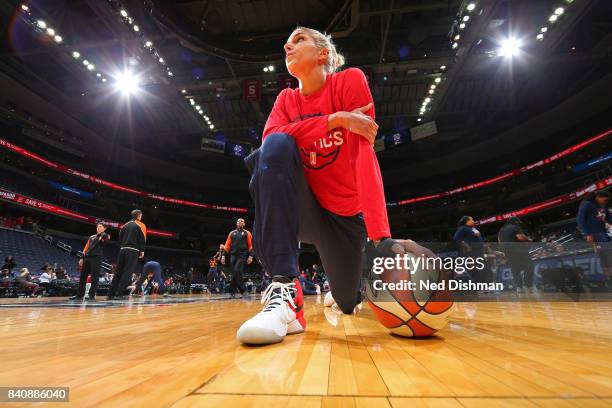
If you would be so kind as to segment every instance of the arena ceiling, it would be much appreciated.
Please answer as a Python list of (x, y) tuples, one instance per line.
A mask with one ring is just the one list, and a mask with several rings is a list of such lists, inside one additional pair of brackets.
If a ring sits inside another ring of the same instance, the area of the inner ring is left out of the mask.
[[(20, 19), (20, 1), (0, 0), (5, 29), (0, 58), (0, 70), (75, 116), (99, 134), (146, 153), (206, 170), (244, 171), (241, 161), (199, 150), (201, 137), (221, 132), (229, 140), (255, 144), (279, 89), (278, 81), (286, 74), (281, 46), (292, 29), (299, 24), (331, 32), (350, 65), (364, 68), (371, 79), (378, 120), (383, 132), (395, 132), (435, 119), (438, 129), (437, 137), (388, 150), (380, 154), (383, 170), (400, 168), (406, 164), (427, 160), (470, 145), (514, 127), (546, 111), (609, 74), (612, 45), (612, 2), (605, 0), (341, 0), (307, 0), (295, 1), (261, 0), (212, 1), (194, 0), (161, 1), (51, 0), (26, 2), (31, 9), (62, 32), (64, 46), (69, 46), (96, 61), (96, 71), (110, 78), (127, 68), (141, 75), (140, 94), (126, 101), (108, 91), (108, 85), (100, 82), (50, 39), (43, 39)], [(161, 65), (121, 15), (123, 8), (139, 24), (139, 31), (165, 60)], [(497, 55), (501, 44), (510, 37), (522, 42), (516, 58), (505, 58)], [(262, 86), (259, 100), (244, 100), (243, 89), (246, 80), (259, 80)], [(425, 116), (418, 115), (431, 84), (437, 77), (443, 78)], [(187, 98), (195, 98), (214, 126), (213, 130), (189, 104)], [(476, 3), (465, 30), (457, 29), (470, 3)], [(558, 7), (566, 9), (554, 24), (547, 21)], [(541, 41), (536, 38), (543, 26), (550, 27)], [(275, 72), (263, 72), (271, 64)], [(452, 46), (458, 33), (457, 48)]]

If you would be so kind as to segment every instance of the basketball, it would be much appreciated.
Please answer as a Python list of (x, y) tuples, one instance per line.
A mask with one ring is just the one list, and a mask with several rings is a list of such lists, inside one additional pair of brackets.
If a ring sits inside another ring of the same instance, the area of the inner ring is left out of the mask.
[[(406, 337), (426, 337), (434, 335), (437, 331), (445, 327), (453, 308), (452, 294), (445, 284), (444, 289), (436, 289), (432, 288), (448, 280), (448, 272), (444, 269), (417, 267), (412, 271), (408, 268), (399, 268), (395, 267), (386, 269), (379, 275), (371, 276), (366, 287), (366, 296), (377, 320), (394, 334)], [(432, 253), (425, 248), (413, 243), (412, 252), (408, 251), (399, 242), (395, 241), (386, 247), (380, 249), (385, 256), (389, 253), (401, 256), (409, 260), (408, 264), (414, 265), (418, 257), (423, 255), (431, 257)], [(407, 282), (413, 282), (414, 290), (409, 288)], [(374, 284), (374, 280), (379, 280), (378, 284)]]

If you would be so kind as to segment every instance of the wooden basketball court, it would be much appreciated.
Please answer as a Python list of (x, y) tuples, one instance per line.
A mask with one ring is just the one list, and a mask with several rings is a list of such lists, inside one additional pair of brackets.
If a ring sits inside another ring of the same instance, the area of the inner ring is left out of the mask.
[(549, 302), (463, 303), (457, 305), (450, 324), (434, 338), (421, 340), (393, 337), (375, 321), (367, 304), (354, 316), (340, 315), (328, 308), (325, 312), (320, 297), (306, 297), (307, 333), (286, 338), (283, 343), (262, 347), (246, 347), (237, 343), (234, 336), (237, 326), (261, 308), (257, 300), (221, 300), (149, 306), (136, 304), (96, 308), (36, 307), (0, 308), (0, 343), (3, 349), (0, 376), (0, 385), (70, 387), (70, 403), (43, 404), (48, 405), (84, 407), (266, 407), (579, 407), (612, 407), (612, 302)]

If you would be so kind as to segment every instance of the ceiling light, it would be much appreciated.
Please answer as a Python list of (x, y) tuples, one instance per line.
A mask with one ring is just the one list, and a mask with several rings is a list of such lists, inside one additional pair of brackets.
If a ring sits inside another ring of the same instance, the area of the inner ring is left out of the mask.
[(76, 59), (80, 58), (80, 53), (78, 51), (74, 51), (72, 54), (72, 56)]
[(149, 48), (152, 47), (153, 43), (150, 41), (146, 41), (145, 44), (145, 46)]
[(88, 60), (83, 60), (83, 65), (88, 66), (86, 65), (90, 65), (89, 64)]
[(214, 125), (212, 123), (209, 127), (210, 129), (214, 129)]
[(127, 17), (128, 15), (127, 11), (123, 9), (120, 12), (121, 16), (123, 17)]
[(63, 40), (63, 38), (59, 35), (55, 35), (54, 40), (57, 43), (61, 43)]
[(417, 120), (417, 122), (421, 122), (422, 120), (423, 119), (419, 117)]
[(187, 92), (184, 88), (183, 90), (182, 88), (181, 93), (185, 94)]
[(196, 110), (200, 110), (201, 108), (201, 106), (200, 105), (196, 105), (195, 108)]
[(138, 25), (134, 25), (133, 28), (135, 32), (138, 32), (140, 30)]
[(452, 44), (452, 48), (454, 49), (458, 48), (458, 44), (459, 43), (455, 42)]
[(101, 77), (101, 74), (100, 73), (96, 73), (96, 74), (97, 77)]
[(542, 27), (540, 30), (541, 33), (546, 33), (548, 31), (548, 27)]
[(158, 61), (160, 61), (158, 62), (163, 64), (164, 63), (164, 59), (160, 57)]
[(466, 25), (465, 23), (461, 23), (459, 26), (460, 29), (465, 29)]
[(436, 79), (434, 80), (436, 83), (440, 83), (441, 82), (441, 78), (440, 77), (436, 77), (438, 78), (434, 78)]
[(115, 90), (119, 91), (125, 95), (128, 95), (138, 91), (138, 87), (140, 80), (138, 76), (133, 74), (129, 70), (119, 74), (115, 78)]
[(269, 70), (269, 69), (267, 66), (263, 68), (264, 73), (265, 72), (268, 72)]
[(87, 69), (91, 71), (94, 70), (95, 66), (93, 64), (89, 64), (87, 67)]
[(434, 84), (432, 84), (430, 88), (431, 89), (436, 89), (436, 85)]
[(541, 33), (537, 35), (536, 38), (538, 40), (542, 41), (544, 38), (544, 34)]
[(447, 68), (446, 65), (441, 65), (440, 68), (440, 70), (445, 70)]
[(558, 8), (553, 12), (557, 15), (562, 15), (564, 12), (565, 11), (563, 7), (560, 7)]
[(173, 73), (170, 71), (169, 72), (168, 70), (167, 75), (171, 77), (173, 76)]
[(552, 23), (556, 22), (558, 18), (558, 15), (554, 14), (550, 16), (548, 21)]
[(520, 50), (520, 43), (517, 39), (513, 38), (508, 38), (502, 42), (500, 47), (498, 50), (498, 55), (505, 57), (512, 57), (518, 54)]
[(431, 95), (433, 95), (435, 91), (434, 89), (431, 89), (427, 92)]
[(432, 102), (431, 101), (431, 98), (427, 97), (426, 99), (425, 97), (425, 102), (428, 103)]
[(47, 32), (48, 35), (53, 36), (55, 35), (55, 30), (52, 28), (47, 28), (46, 32)]
[(45, 29), (47, 26), (46, 22), (42, 20), (38, 20), (37, 22), (37, 26), (40, 28)]
[(274, 67), (273, 65), (270, 65), (268, 68), (270, 72), (273, 72), (275, 68)]
[(466, 14), (463, 18), (464, 23), (465, 22), (469, 21), (470, 17), (467, 15)]
[(459, 40), (461, 36), (458, 34), (454, 37), (455, 42), (456, 41), (458, 41)]
[(23, 4), (22, 6), (21, 4), (21, 9), (24, 11), (28, 11), (29, 9), (27, 5)]
[(102, 82), (107, 82), (107, 79), (106, 78), (102, 78)]
[(476, 6), (475, 3), (471, 3), (465, 8), (469, 11), (473, 11), (474, 10)]

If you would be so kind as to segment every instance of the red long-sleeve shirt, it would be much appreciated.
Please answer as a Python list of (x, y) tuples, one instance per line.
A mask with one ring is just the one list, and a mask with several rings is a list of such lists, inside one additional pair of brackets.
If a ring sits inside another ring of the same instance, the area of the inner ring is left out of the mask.
[[(286, 133), (294, 138), (299, 149), (308, 183), (321, 206), (329, 211), (341, 216), (353, 216), (362, 212), (368, 235), (371, 239), (391, 237), (388, 220), (382, 178), (375, 152), (366, 139), (343, 128), (327, 131), (328, 116), (339, 111), (350, 111), (366, 105), (373, 101), (364, 73), (356, 68), (350, 68), (344, 71), (329, 75), (323, 87), (316, 92), (307, 96), (301, 95), (298, 89), (285, 89), (278, 96), (264, 129), (263, 139), (273, 133)], [(374, 107), (367, 114), (374, 118)]]

